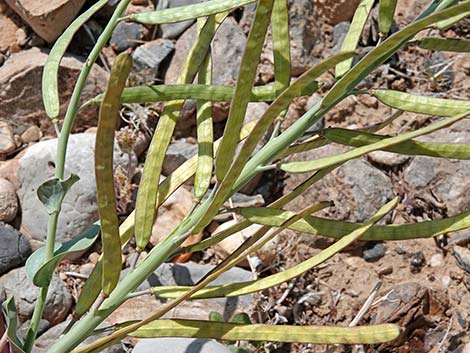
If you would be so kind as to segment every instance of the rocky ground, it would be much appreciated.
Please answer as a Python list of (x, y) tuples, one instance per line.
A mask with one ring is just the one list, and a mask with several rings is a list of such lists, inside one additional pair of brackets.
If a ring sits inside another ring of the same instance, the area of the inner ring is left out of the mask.
[[(236, 312), (248, 312), (255, 323), (288, 324), (349, 325), (375, 287), (379, 288), (376, 300), (359, 324), (397, 322), (405, 329), (399, 339), (385, 345), (361, 347), (289, 345), (275, 343), (241, 344), (252, 352), (321, 352), (470, 353), (470, 231), (463, 231), (438, 238), (398, 242), (374, 243), (358, 242), (320, 267), (292, 281), (255, 295), (232, 299), (196, 301), (184, 304), (167, 316), (206, 319), (210, 311), (219, 311), (227, 321)], [(41, 92), (41, 74), (50, 46), (75, 15), (93, 1), (65, 1), (65, 6), (56, 9), (53, 1), (38, 12), (22, 10), (14, 0), (0, 0), (0, 215), (0, 302), (8, 295), (15, 295), (21, 324), (20, 333), (24, 335), (39, 291), (28, 280), (23, 266), (28, 256), (45, 242), (48, 215), (36, 196), (37, 187), (55, 172), (56, 144), (53, 128), (42, 107)], [(374, 152), (339, 168), (288, 206), (295, 211), (320, 200), (335, 200), (335, 207), (322, 211), (322, 215), (333, 219), (363, 222), (388, 200), (399, 194), (403, 201), (386, 223), (412, 223), (454, 215), (470, 210), (470, 162), (395, 155), (383, 152)], [(197, 33), (194, 20), (152, 28), (133, 23), (120, 23), (97, 63), (93, 67), (84, 92), (83, 101), (103, 91), (115, 55), (130, 48), (135, 62), (130, 84), (174, 83)], [(470, 65), (465, 55), (433, 54), (410, 46), (402, 50), (364, 82), (362, 88), (386, 87), (406, 91), (468, 100)], [(339, 49), (358, 1), (289, 1), (294, 77)], [(78, 174), (81, 179), (66, 196), (58, 228), (58, 241), (66, 241), (77, 235), (98, 218), (93, 160), (97, 107), (88, 107), (80, 112), (70, 139), (66, 172)], [(161, 104), (124, 106), (120, 135), (131, 134), (136, 141), (132, 152), (124, 153), (116, 142), (115, 151), (116, 181), (119, 190), (118, 207), (123, 220), (130, 212), (148, 144), (162, 108)], [(67, 325), (84, 281), (99, 256), (99, 244), (80, 257), (63, 261), (53, 279), (35, 352), (45, 352)], [(328, 239), (288, 231), (259, 253), (259, 273), (253, 274), (246, 263), (222, 276), (219, 283), (241, 281), (278, 272), (312, 256), (330, 244)], [(250, 5), (243, 10), (237, 10), (222, 24), (213, 41), (214, 84), (233, 85), (237, 78), (240, 61), (255, 8)], [(231, 253), (257, 226), (253, 226), (244, 232), (233, 236), (212, 249), (179, 258), (177, 263), (164, 264), (140, 289), (153, 285), (193, 285), (215, 264)], [(85, 56), (103, 28), (112, 9), (111, 4), (99, 12), (77, 35), (61, 65), (59, 83), (63, 114)], [(363, 95), (347, 99), (325, 117), (324, 125), (355, 128), (369, 126), (382, 121), (393, 112), (369, 96)], [(288, 193), (307, 176), (266, 173), (233, 197), (230, 207), (264, 205), (284, 193)], [(187, 101), (163, 167), (164, 176), (168, 175), (197, 151), (195, 140), (195, 103)], [(107, 352), (152, 352), (157, 347), (175, 352), (230, 352), (226, 342), (177, 339), (131, 341), (109, 348)], [(188, 183), (168, 200), (161, 209), (152, 236), (152, 247), (181, 220), (192, 205), (192, 184)], [(145, 316), (160, 303), (152, 297), (146, 296), (128, 301), (108, 319), (107, 325)], [(313, 96), (296, 98), (289, 109), (284, 127), (292, 123), (322, 96), (335, 80), (330, 72), (322, 77), (323, 89)], [(446, 130), (423, 137), (423, 141), (470, 143), (470, 123), (464, 121)], [(431, 117), (405, 113), (383, 131), (389, 135), (427, 125)], [(401, 28), (412, 20), (426, 4), (426, 0), (398, 0), (396, 27)], [(259, 66), (257, 84), (267, 84), (274, 80), (271, 40), (268, 35)], [(193, 0), (164, 1), (134, 0), (128, 11), (139, 12), (197, 2)], [(377, 44), (377, 12), (375, 8), (361, 40), (361, 47)], [(346, 149), (332, 144), (315, 151), (295, 155), (291, 160), (305, 160), (334, 154)], [(229, 106), (218, 102), (213, 111), (216, 135), (221, 136)], [(236, 221), (230, 214), (216, 219), (199, 237), (209, 236)], [(266, 103), (250, 103), (246, 117), (257, 119), (268, 108)], [(470, 26), (463, 24), (446, 31), (448, 36), (469, 36)], [(123, 272), (134, 260), (135, 254), (130, 246), (123, 255)]]

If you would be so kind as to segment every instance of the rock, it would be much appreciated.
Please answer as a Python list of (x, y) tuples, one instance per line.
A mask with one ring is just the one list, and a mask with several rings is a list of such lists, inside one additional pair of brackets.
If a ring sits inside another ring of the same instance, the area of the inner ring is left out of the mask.
[[(415, 195), (409, 195), (411, 199), (416, 195), (420, 197), (428, 195), (428, 199), (434, 199), (439, 203), (443, 203), (447, 209), (447, 215), (451, 216), (470, 210), (470, 199), (468, 196), (470, 192), (470, 183), (468, 183), (468, 176), (470, 173), (470, 161), (466, 160), (456, 160), (441, 158), (435, 158), (420, 156), (416, 156), (404, 170), (403, 179), (407, 183), (409, 188), (414, 191)], [(470, 143), (470, 121), (464, 120), (455, 124), (451, 127), (419, 138), (417, 140), (430, 142), (453, 143)]]
[(155, 246), (159, 241), (170, 233), (184, 218), (192, 206), (193, 202), (192, 194), (184, 188), (180, 188), (172, 194), (163, 204), (159, 209), (158, 212), (157, 218), (153, 226), (150, 243)]
[(2, 30), (2, 36), (0, 36), (0, 53), (7, 53), (8, 51), (15, 52), (19, 50), (17, 43), (16, 33), (19, 29), (21, 24), (17, 17), (13, 12), (10, 7), (3, 2), (0, 2), (0, 27)]
[[(236, 312), (248, 310), (253, 300), (251, 295), (245, 295), (240, 297), (221, 298), (196, 300), (184, 302), (168, 313), (164, 315), (164, 318), (178, 318), (207, 320), (208, 316), (211, 311), (216, 311), (222, 314), (227, 321)], [(210, 270), (215, 266), (192, 263), (181, 264), (163, 263), (137, 290), (145, 290), (152, 286), (194, 285)], [(143, 296), (128, 300), (121, 306), (108, 318), (109, 322), (114, 323), (122, 322), (132, 317), (134, 319), (142, 319), (161, 306), (161, 301), (152, 296)], [(237, 267), (234, 267), (220, 276), (212, 284), (217, 284), (241, 282), (252, 280), (252, 273)]]
[(360, 2), (360, 0), (314, 0), (314, 5), (318, 16), (322, 19), (327, 23), (331, 25), (335, 25), (343, 21), (350, 21), (355, 13), (356, 9)]
[[(381, 171), (375, 168), (361, 158), (349, 161), (320, 180), (305, 193), (298, 197), (291, 203), (296, 210), (300, 210), (308, 204), (313, 204), (322, 201), (335, 201), (335, 207), (326, 209), (316, 214), (320, 216), (325, 216), (329, 218), (354, 222), (363, 222), (370, 218), (379, 208), (394, 197), (393, 186), (389, 177)], [(311, 160), (343, 153), (347, 149), (341, 146), (330, 145), (311, 151), (295, 155), (289, 160)], [(286, 187), (283, 193), (288, 193), (307, 178), (298, 174), (292, 174), (286, 181)]]
[(259, 120), (262, 117), (269, 107), (268, 103), (262, 102), (250, 102), (247, 107), (245, 117), (244, 124), (246, 124), (250, 122)]
[[(14, 122), (15, 133), (21, 134), (32, 125), (38, 125), (42, 131), (55, 136), (51, 121), (47, 116), (43, 107), (41, 85), (43, 67), (48, 55), (37, 48), (33, 48), (12, 55), (0, 69), (0, 120)], [(59, 87), (61, 106), (60, 115), (63, 116), (67, 107), (66, 103), (70, 97), (77, 77), (83, 65), (77, 58), (67, 55), (62, 60), (59, 72)], [(95, 64), (91, 71), (83, 92), (83, 101), (91, 98), (105, 90), (108, 76), (107, 72)], [(80, 111), (75, 122), (75, 132), (87, 126), (96, 126), (98, 107), (90, 107)]]
[[(188, 28), (194, 23), (193, 19), (188, 20), (174, 23), (169, 23), (160, 25), (161, 37), (169, 39), (175, 39), (179, 36)], [(169, 8), (179, 7), (199, 3), (206, 1), (204, 0), (164, 0), (162, 1), (158, 1), (157, 8), (159, 10)]]
[(85, 0), (67, 0), (43, 2), (39, 4), (34, 0), (5, 0), (13, 10), (19, 14), (31, 27), (37, 34), (50, 43), (54, 41), (73, 20), (78, 13), (85, 2)]
[(143, 71), (153, 76), (157, 76), (159, 72), (161, 64), (171, 55), (174, 50), (174, 45), (172, 41), (167, 39), (157, 39), (140, 46), (133, 52), (132, 56), (134, 60), (134, 65), (138, 70)]
[(470, 273), (470, 249), (460, 246), (454, 246), (452, 252), (456, 260), (457, 265), (462, 269), (468, 273)]
[[(26, 337), (28, 332), (31, 321), (32, 320), (28, 320), (22, 324), (19, 328), (17, 332), (19, 337), (25, 340)], [(50, 327), (50, 323), (47, 320), (41, 319), (39, 323), (39, 326), (37, 335), (40, 336), (46, 332)]]
[(410, 160), (410, 156), (406, 155), (393, 153), (385, 151), (374, 151), (368, 154), (369, 159), (374, 163), (380, 164), (389, 167), (396, 167), (404, 164)]
[(22, 234), (11, 226), (0, 221), (0, 276), (15, 268), (23, 265), (31, 253), (32, 251), (30, 244), (22, 235)]
[(335, 53), (339, 52), (341, 48), (343, 42), (350, 28), (351, 23), (347, 21), (343, 21), (338, 23), (334, 25), (333, 31), (333, 35), (332, 52)]
[(15, 150), (16, 149), (16, 145), (13, 133), (13, 131), (9, 124), (2, 121), (0, 121), (0, 159), (5, 159), (7, 154)]
[(423, 252), (422, 251), (418, 251), (418, 252), (411, 254), (410, 260), (410, 264), (411, 270), (414, 273), (420, 272), (422, 268), (426, 263), (426, 260)]
[(179, 139), (174, 142), (170, 144), (167, 150), (163, 164), (162, 173), (167, 176), (169, 175), (187, 160), (196, 155), (197, 155), (198, 147), (196, 144), (189, 143), (187, 139)]
[[(246, 38), (244, 34), (233, 17), (228, 17), (220, 26), (214, 37), (212, 45), (213, 84), (218, 85), (229, 85), (233, 86), (238, 77), (239, 68), (246, 43)], [(175, 52), (165, 76), (165, 84), (173, 84), (175, 83), (189, 52), (197, 37), (197, 25), (193, 24), (177, 41), (175, 47)]]
[[(11, 271), (0, 278), (0, 284), (5, 290), (8, 296), (14, 296), (18, 314), (20, 321), (23, 322), (31, 318), (39, 292), (39, 288), (35, 287), (26, 275), (25, 268), (23, 267)], [(63, 321), (71, 309), (72, 301), (67, 289), (59, 278), (58, 274), (54, 274), (50, 285), (46, 301), (43, 318), (54, 325)]]
[(378, 260), (384, 256), (386, 252), (386, 248), (384, 244), (382, 243), (374, 243), (368, 242), (363, 250), (362, 255), (362, 256), (366, 261), (373, 262)]
[(119, 22), (111, 37), (110, 42), (111, 47), (117, 52), (121, 52), (127, 49), (132, 48), (136, 48), (140, 42), (145, 38), (148, 33), (146, 27), (141, 24), (133, 22)]
[[(57, 342), (71, 321), (67, 320), (56, 325), (49, 329), (43, 334), (35, 341), (33, 349), (33, 353), (46, 353), (53, 344)], [(112, 346), (106, 348), (100, 351), (102, 352), (107, 353), (124, 353), (127, 351), (122, 348), (121, 344), (116, 344)], [(107, 333), (100, 333), (102, 334), (95, 335), (87, 339), (82, 343), (89, 344), (93, 342), (97, 339), (103, 337), (107, 335)], [(100, 327), (110, 326), (105, 323), (99, 326)]]
[(39, 127), (35, 125), (34, 125), (25, 130), (21, 136), (21, 141), (22, 139), (23, 143), (30, 144), (28, 143), (36, 142), (40, 140), (42, 136), (42, 133)]
[(15, 188), (12, 183), (5, 179), (0, 178), (0, 222), (10, 222), (15, 218), (18, 211), (18, 198), (16, 197), (16, 193)]
[(432, 255), (430, 262), (430, 266), (433, 268), (441, 267), (444, 263), (444, 258), (442, 254), (441, 253), (437, 253), (437, 254)]
[[(76, 174), (81, 178), (69, 191), (65, 197), (58, 223), (57, 242), (63, 242), (70, 239), (84, 231), (87, 227), (99, 218), (96, 200), (96, 188), (94, 172), (94, 159), (89, 157), (93, 155), (95, 140), (95, 134), (88, 133), (70, 135), (65, 171), (65, 175)], [(36, 191), (39, 186), (54, 175), (57, 144), (57, 138), (37, 143), (29, 147), (18, 161), (18, 178), (20, 186), (18, 194), (22, 211), (22, 223), (21, 228), (25, 236), (40, 243), (45, 241), (48, 219), (46, 210), (36, 195)], [(127, 155), (122, 154), (115, 143), (115, 166), (120, 165), (127, 169)], [(134, 167), (136, 163), (135, 156), (132, 161)]]
[(159, 351), (163, 352), (182, 353), (230, 353), (231, 351), (229, 348), (214, 340), (190, 338), (153, 338), (151, 339), (143, 339), (138, 341), (132, 352), (135, 353), (153, 353), (157, 347)]

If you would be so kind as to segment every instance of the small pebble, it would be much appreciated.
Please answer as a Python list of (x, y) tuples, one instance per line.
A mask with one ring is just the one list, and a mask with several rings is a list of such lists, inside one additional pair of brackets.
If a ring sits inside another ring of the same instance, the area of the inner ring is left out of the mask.
[(393, 273), (393, 267), (391, 266), (382, 266), (378, 268), (377, 273), (380, 277), (381, 276), (389, 275)]
[(442, 254), (438, 253), (432, 256), (430, 262), (430, 266), (434, 268), (442, 266), (444, 262), (444, 258)]
[(39, 127), (35, 125), (33, 125), (26, 130), (25, 130), (21, 136), (21, 140), (26, 144), (39, 141), (42, 137), (42, 133)]
[(441, 282), (444, 288), (448, 288), (451, 282), (451, 278), (447, 275), (446, 275), (442, 277)]
[(363, 249), (363, 255), (362, 255), (364, 260), (372, 262), (378, 260), (384, 256), (386, 252), (386, 248), (384, 244), (382, 243), (371, 243), (373, 244), (368, 244), (366, 248)]
[(420, 272), (421, 269), (426, 263), (425, 257), (423, 252), (421, 251), (420, 251), (411, 255), (410, 262), (411, 270), (413, 273)]

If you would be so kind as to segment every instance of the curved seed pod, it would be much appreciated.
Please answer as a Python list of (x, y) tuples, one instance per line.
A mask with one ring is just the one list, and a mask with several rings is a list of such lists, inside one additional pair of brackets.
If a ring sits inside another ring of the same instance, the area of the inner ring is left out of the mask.
[(371, 94), (384, 104), (390, 107), (402, 110), (422, 114), (441, 116), (452, 116), (463, 113), (470, 110), (470, 101), (448, 99), (436, 98), (417, 95), (393, 90), (381, 89), (376, 89)]
[(465, 12), (448, 19), (438, 22), (435, 26), (436, 28), (442, 30), (446, 30), (455, 24), (459, 22), (465, 18), (470, 16), (470, 12)]
[[(213, 165), (213, 132), (212, 109), (212, 105), (211, 101), (198, 100), (196, 104), (197, 106), (197, 114), (196, 118), (197, 124), (198, 156), (197, 167), (195, 175), (194, 190), (194, 195), (197, 200), (201, 200), (209, 189)], [(211, 85), (212, 79), (212, 71), (211, 52), (210, 49), (204, 61), (201, 66), (201, 70), (198, 74), (198, 83)], [(202, 21), (198, 18), (198, 25), (200, 26)]]
[(311, 326), (296, 326), (257, 324), (243, 324), (190, 320), (156, 320), (130, 334), (130, 336), (142, 338), (159, 337), (177, 337), (210, 338), (227, 340), (297, 342), (317, 344), (369, 344), (385, 342), (395, 339), (399, 334), (399, 327), (393, 324), (373, 325), (361, 327)]
[(103, 269), (102, 284), (103, 292), (105, 296), (109, 295), (116, 285), (119, 279), (122, 264), (121, 253), (121, 243), (119, 235), (118, 222), (118, 217), (116, 207), (116, 200), (113, 170), (113, 158), (115, 130), (119, 122), (120, 100), (120, 96), (125, 86), (127, 79), (132, 67), (132, 59), (130, 55), (125, 52), (116, 57), (115, 63), (112, 68), (106, 92), (100, 110), (95, 149), (95, 172), (97, 188), (97, 200), (100, 217), (101, 232), (103, 251)]
[(292, 173), (304, 173), (310, 171), (318, 170), (359, 157), (365, 154), (376, 150), (383, 149), (422, 135), (427, 134), (451, 125), (460, 120), (467, 117), (470, 113), (470, 111), (442, 121), (440, 121), (420, 129), (396, 136), (385, 139), (367, 146), (359, 147), (353, 150), (331, 157), (322, 158), (311, 161), (307, 161), (287, 163), (280, 163), (279, 166), (282, 170)]
[[(361, 0), (356, 10), (349, 30), (345, 37), (341, 47), (341, 51), (348, 51), (355, 50), (359, 41), (362, 32), (372, 7), (374, 0)], [(335, 73), (336, 77), (340, 77), (344, 75), (351, 67), (353, 60), (352, 58), (339, 63), (336, 67)]]
[(393, 21), (395, 11), (397, 3), (397, 0), (380, 0), (379, 7), (379, 32), (382, 37), (387, 36), (390, 31)]
[(273, 4), (273, 0), (260, 0), (257, 5), (255, 17), (248, 38), (242, 61), (235, 91), (221, 144), (218, 151), (215, 163), (215, 170), (217, 179), (220, 183), (225, 176), (232, 162), (236, 149), (238, 135), (243, 123), (251, 91), (253, 86), (263, 44), (270, 20), (270, 16)]
[(425, 37), (423, 38), (419, 38), (416, 42), (419, 47), (425, 49), (439, 51), (462, 52), (470, 52), (470, 41), (463, 39), (447, 38), (449, 39), (430, 37)]
[(211, 0), (203, 3), (177, 7), (173, 8), (135, 14), (125, 17), (124, 19), (150, 25), (170, 23), (178, 22), (186, 20), (190, 20), (201, 17), (213, 15), (232, 10), (254, 2), (257, 0)]
[(331, 107), (341, 100), (353, 89), (372, 71), (385, 61), (410, 40), (421, 30), (439, 21), (448, 19), (461, 13), (470, 11), (470, 2), (465, 2), (451, 7), (441, 12), (429, 16), (411, 24), (402, 30), (394, 34), (368, 53), (349, 71), (338, 81), (328, 93), (323, 100), (323, 107)]
[[(440, 158), (444, 158), (461, 159), (465, 160), (470, 159), (470, 144), (454, 144), (436, 143), (422, 142), (410, 140), (398, 144), (384, 149), (385, 151), (409, 155), (422, 155)], [(377, 135), (358, 131), (336, 128), (331, 128), (324, 130), (324, 135), (329, 141), (349, 146), (359, 147), (378, 142), (390, 137), (388, 136)]]
[(71, 23), (55, 43), (49, 54), (44, 67), (42, 79), (42, 94), (43, 102), (47, 115), (54, 120), (58, 119), (60, 108), (58, 85), (58, 73), (60, 62), (67, 48), (78, 29), (86, 22), (100, 9), (109, 1), (106, 0), (99, 0)]
[(276, 82), (277, 94), (279, 94), (283, 91), (290, 85), (291, 73), (290, 39), (289, 29), (288, 5), (287, 0), (274, 0), (274, 3), (271, 17), (272, 21), (271, 28), (272, 26), (274, 67), (274, 73)]
[[(383, 206), (366, 224), (360, 225), (353, 231), (343, 237), (338, 241), (311, 258), (293, 267), (273, 275), (260, 279), (251, 281), (229, 284), (218, 286), (209, 286), (199, 291), (190, 298), (195, 299), (222, 297), (227, 297), (243, 295), (263, 290), (275, 286), (299, 276), (329, 259), (366, 233), (372, 226), (397, 206), (398, 202), (398, 197)], [(192, 287), (186, 286), (176, 286), (164, 287), (160, 286), (151, 288), (153, 294), (159, 297), (166, 298), (170, 298), (177, 297)], [(241, 209), (241, 214), (248, 213), (251, 217), (256, 218), (256, 214), (262, 214), (264, 218), (266, 211), (270, 208), (261, 208), (262, 212), (258, 213), (255, 208), (250, 208), (245, 211)], [(300, 220), (293, 219), (294, 223), (284, 225), (288, 227)], [(301, 215), (302, 220), (308, 215)]]

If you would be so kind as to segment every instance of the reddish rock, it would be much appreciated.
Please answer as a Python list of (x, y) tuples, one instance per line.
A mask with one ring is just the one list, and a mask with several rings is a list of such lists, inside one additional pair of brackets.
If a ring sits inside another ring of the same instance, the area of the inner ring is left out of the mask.
[(350, 21), (352, 18), (356, 9), (360, 2), (360, 0), (314, 0), (315, 8), (318, 15), (321, 18), (327, 23), (331, 25), (335, 25), (341, 22), (346, 21)]

